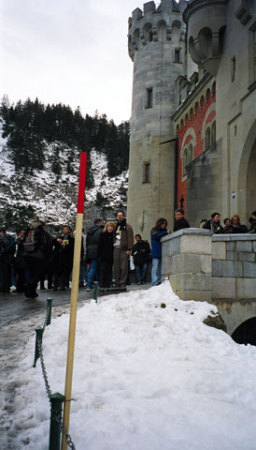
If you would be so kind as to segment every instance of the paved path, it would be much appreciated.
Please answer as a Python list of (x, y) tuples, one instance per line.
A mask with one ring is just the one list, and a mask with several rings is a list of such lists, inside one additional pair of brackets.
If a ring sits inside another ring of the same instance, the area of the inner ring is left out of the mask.
[[(19, 319), (28, 317), (30, 315), (38, 312), (42, 312), (46, 310), (46, 303), (47, 298), (53, 298), (53, 307), (61, 305), (66, 305), (70, 303), (71, 290), (64, 291), (38, 290), (39, 296), (35, 299), (26, 299), (23, 294), (9, 293), (11, 294), (0, 294), (0, 327), (1, 327)], [(86, 288), (81, 288), (79, 291), (78, 301), (88, 300), (93, 297), (91, 292), (86, 292)]]

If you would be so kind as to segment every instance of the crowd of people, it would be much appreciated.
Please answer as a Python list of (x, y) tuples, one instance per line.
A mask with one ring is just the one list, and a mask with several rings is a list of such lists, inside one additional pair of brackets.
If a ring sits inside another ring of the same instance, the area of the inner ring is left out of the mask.
[[(88, 291), (92, 290), (94, 281), (98, 281), (101, 288), (106, 289), (115, 287), (122, 288), (129, 284), (130, 267), (135, 270), (137, 284), (145, 284), (147, 279), (149, 263), (152, 263), (151, 280), (153, 286), (160, 285), (162, 278), (162, 249), (161, 238), (172, 232), (167, 229), (168, 224), (166, 218), (159, 218), (151, 231), (151, 249), (148, 242), (139, 234), (134, 235), (132, 227), (127, 223), (124, 211), (119, 210), (116, 215), (116, 220), (108, 221), (104, 224), (102, 219), (98, 218), (94, 220), (93, 226), (88, 229), (87, 234), (82, 236), (79, 287), (85, 287)], [(75, 235), (69, 225), (64, 225), (59, 237), (53, 238), (46, 229), (46, 225), (43, 221), (37, 220), (31, 222), (27, 228), (20, 229), (17, 238), (7, 232), (5, 227), (0, 227), (0, 292), (9, 293), (11, 286), (15, 286), (14, 292), (24, 293), (27, 298), (37, 298), (37, 286), (44, 290), (47, 279), (47, 289), (60, 290), (69, 289), (73, 263)], [(248, 226), (240, 223), (239, 215), (235, 214), (230, 218), (225, 218), (221, 226), (220, 213), (214, 212), (209, 220), (203, 219), (200, 224), (200, 228), (211, 230), (214, 233), (256, 233), (256, 211), (254, 211), (248, 221)], [(189, 223), (184, 216), (184, 209), (176, 209), (173, 232), (190, 227)]]

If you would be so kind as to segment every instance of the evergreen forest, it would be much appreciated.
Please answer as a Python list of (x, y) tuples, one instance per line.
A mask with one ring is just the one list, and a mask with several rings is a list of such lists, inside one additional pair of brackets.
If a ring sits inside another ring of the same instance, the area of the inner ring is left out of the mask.
[(128, 169), (129, 153), (129, 122), (123, 122), (116, 126), (113, 120), (108, 120), (105, 114), (99, 116), (96, 112), (93, 117), (87, 114), (83, 117), (78, 107), (74, 112), (69, 106), (61, 104), (44, 106), (37, 98), (34, 102), (28, 99), (24, 102), (20, 101), (15, 104), (10, 105), (8, 98), (4, 97), (0, 107), (0, 120), (2, 117), (2, 137), (7, 139), (7, 151), (17, 173), (25, 175), (33, 174), (35, 170), (44, 170), (45, 154), (48, 145), (53, 143), (52, 171), (57, 175), (61, 173), (60, 153), (64, 144), (71, 150), (66, 162), (67, 173), (73, 174), (72, 163), (81, 151), (88, 151), (88, 163), (87, 188), (93, 187), (93, 181), (90, 175), (90, 150), (94, 148), (106, 155), (109, 173), (110, 177), (117, 176), (123, 171)]

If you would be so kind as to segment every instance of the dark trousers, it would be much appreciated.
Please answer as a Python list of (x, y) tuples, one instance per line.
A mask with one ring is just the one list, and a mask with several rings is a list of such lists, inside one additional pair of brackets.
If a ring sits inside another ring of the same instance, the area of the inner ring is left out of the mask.
[(100, 286), (103, 287), (110, 287), (112, 283), (112, 278), (113, 272), (112, 274), (113, 261), (108, 261), (104, 260), (106, 261), (101, 261), (100, 268)]
[(137, 265), (135, 265), (136, 277), (138, 282), (145, 282), (146, 280), (147, 270), (148, 266), (146, 262), (145, 264)]
[(5, 293), (10, 292), (11, 280), (11, 263), (9, 255), (1, 255), (0, 258), (0, 291)]
[(37, 285), (40, 280), (41, 279), (45, 269), (45, 265), (46, 263), (45, 259), (38, 258), (31, 256), (26, 256), (25, 261), (26, 282), (25, 289), (25, 295), (28, 297), (35, 297), (36, 295), (36, 291)]

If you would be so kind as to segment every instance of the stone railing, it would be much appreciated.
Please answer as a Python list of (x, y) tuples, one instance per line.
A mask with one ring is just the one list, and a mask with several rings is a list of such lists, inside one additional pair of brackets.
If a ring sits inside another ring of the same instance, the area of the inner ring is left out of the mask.
[(205, 300), (210, 301), (212, 297), (212, 271), (211, 267), (212, 257), (212, 231), (191, 228), (187, 228), (166, 236), (162, 240), (162, 270), (163, 278), (168, 278), (174, 291), (181, 299), (186, 300), (192, 299), (197, 300)]
[(162, 250), (163, 254), (162, 263), (162, 267), (163, 277), (169, 279), (175, 293), (185, 300), (189, 299), (210, 301), (214, 299), (243, 300), (252, 299), (256, 299), (256, 235), (250, 234), (216, 235), (212, 235), (211, 231), (192, 228), (187, 228), (164, 237), (162, 240)]

